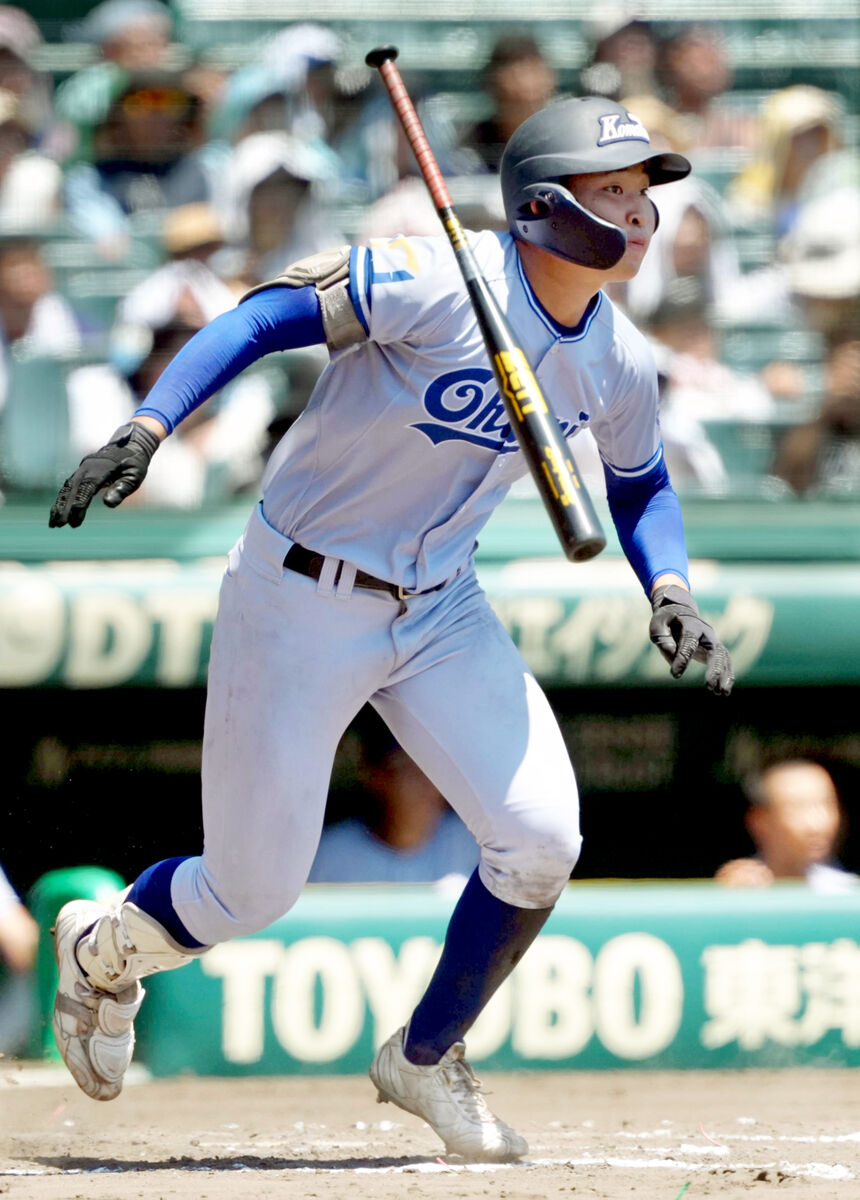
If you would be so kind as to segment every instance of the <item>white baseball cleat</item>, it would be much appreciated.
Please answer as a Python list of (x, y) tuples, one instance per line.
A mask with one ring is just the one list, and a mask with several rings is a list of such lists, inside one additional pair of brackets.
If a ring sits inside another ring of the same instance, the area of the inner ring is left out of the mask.
[(484, 1100), (479, 1081), (464, 1058), (465, 1046), (463, 1042), (455, 1042), (437, 1064), (427, 1066), (412, 1064), (403, 1053), (404, 1029), (399, 1029), (379, 1050), (369, 1072), (371, 1079), (378, 1089), (380, 1102), (391, 1101), (399, 1107), (424, 1119), (442, 1139), (448, 1152), (476, 1162), (505, 1162), (515, 1160), (529, 1152), (526, 1140), (493, 1114)]
[(53, 1018), (54, 1035), (60, 1054), (79, 1087), (93, 1099), (106, 1101), (115, 1098), (121, 1091), (125, 1073), (132, 1059), (134, 1044), (133, 1022), (144, 996), (144, 988), (135, 980), (116, 992), (95, 986), (83, 972), (75, 954), (78, 941), (108, 913), (105, 907), (93, 902), (81, 900), (68, 902), (58, 914), (54, 930), (59, 979)]
[(121, 900), (112, 908), (87, 900), (69, 901), (59, 912), (54, 929), (59, 978), (53, 1021), (54, 1035), (61, 1055), (80, 1088), (95, 1100), (109, 1100), (118, 1096), (134, 1050), (133, 1022), (145, 994), (139, 979), (155, 972), (183, 966), (206, 948), (192, 951), (178, 945), (159, 922), (132, 903)]

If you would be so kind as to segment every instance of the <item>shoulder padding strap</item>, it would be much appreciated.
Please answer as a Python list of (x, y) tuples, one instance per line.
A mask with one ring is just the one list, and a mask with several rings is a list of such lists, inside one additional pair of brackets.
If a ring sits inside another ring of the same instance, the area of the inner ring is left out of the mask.
[(293, 263), (274, 279), (257, 285), (242, 296), (240, 302), (255, 294), (272, 287), (297, 288), (314, 285), (320, 300), (322, 318), (329, 350), (338, 350), (368, 339), (364, 327), (356, 314), (349, 293), (349, 272), (350, 246), (343, 246), (315, 254)]

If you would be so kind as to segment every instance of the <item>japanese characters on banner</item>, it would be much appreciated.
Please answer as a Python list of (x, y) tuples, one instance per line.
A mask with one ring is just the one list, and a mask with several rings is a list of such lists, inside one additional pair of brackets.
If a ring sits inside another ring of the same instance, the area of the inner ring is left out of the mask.
[(710, 1050), (732, 1045), (748, 1051), (758, 1051), (769, 1044), (787, 1048), (817, 1046), (827, 1035), (836, 1034), (845, 1048), (860, 1048), (860, 943), (850, 938), (838, 938), (830, 942), (812, 942), (799, 945), (770, 945), (757, 938), (749, 938), (738, 944), (709, 946), (703, 951), (704, 1003), (708, 1019), (701, 1029), (701, 1044)]

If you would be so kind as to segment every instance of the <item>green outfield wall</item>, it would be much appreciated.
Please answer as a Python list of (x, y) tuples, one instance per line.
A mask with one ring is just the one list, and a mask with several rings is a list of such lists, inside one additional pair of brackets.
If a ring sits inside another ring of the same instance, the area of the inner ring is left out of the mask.
[[(81, 689), (138, 685), (181, 688), (203, 685), (223, 563), (219, 558), (187, 562), (152, 560), (91, 563), (0, 564), (0, 689), (55, 685)], [(633, 685), (678, 687), (647, 637), (650, 608), (627, 564), (611, 558), (577, 569), (559, 558), (481, 564), (478, 575), (494, 607), (539, 679), (547, 685)], [(854, 684), (860, 677), (860, 569), (856, 564), (830, 563), (810, 566), (721, 564), (695, 560), (692, 566), (698, 604), (731, 651), (738, 679), (750, 685)], [(702, 669), (694, 665), (679, 686), (701, 686)], [(815, 612), (815, 638), (808, 637), (811, 606)]]
[[(82, 689), (138, 685), (189, 689), (204, 683), (220, 580), (227, 550), (241, 533), (252, 506), (251, 502), (199, 514), (134, 510), (111, 512), (96, 503), (81, 530), (49, 530), (42, 508), (5, 506), (0, 524), (0, 689), (54, 686)], [(693, 588), (701, 607), (731, 651), (740, 683), (773, 687), (860, 683), (860, 504), (704, 502), (684, 504)], [(621, 552), (603, 498), (596, 501), (608, 538), (607, 551), (592, 563), (573, 565), (565, 561), (541, 501), (511, 496), (483, 530), (476, 558), (479, 577), (494, 607), (540, 680), (546, 685), (678, 687), (648, 639), (649, 604)], [(679, 685), (701, 686), (702, 670), (694, 665)]]
[[(575, 884), (568, 886), (544, 931), (467, 1038), (470, 1059), (484, 1068), (713, 1068), (810, 1064), (860, 1066), (860, 895), (823, 896), (797, 886), (777, 886), (761, 892), (730, 891), (713, 884)], [(258, 935), (219, 945), (185, 969), (150, 978), (138, 1023), (138, 1058), (158, 1076), (189, 1072), (204, 1074), (354, 1073), (366, 1071), (376, 1046), (407, 1018), (434, 968), (454, 898), (450, 890), (421, 887), (317, 886), (309, 886), (290, 914)]]

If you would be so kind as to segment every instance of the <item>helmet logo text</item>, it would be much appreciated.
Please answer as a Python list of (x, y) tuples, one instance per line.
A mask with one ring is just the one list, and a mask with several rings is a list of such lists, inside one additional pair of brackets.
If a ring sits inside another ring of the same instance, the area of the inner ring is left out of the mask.
[(626, 140), (639, 140), (649, 143), (649, 136), (641, 122), (633, 114), (626, 112), (627, 122), (622, 121), (621, 114), (613, 113), (603, 115), (598, 118), (601, 132), (596, 144), (600, 146)]

